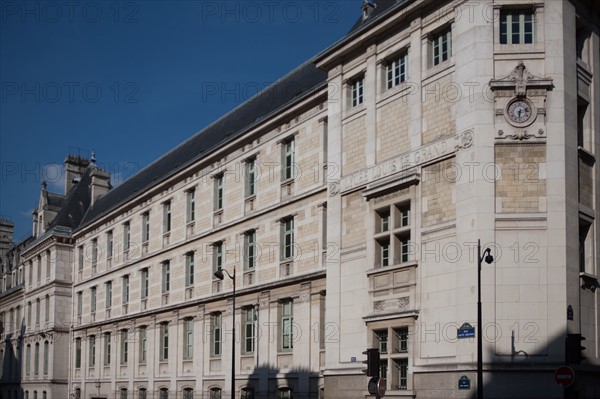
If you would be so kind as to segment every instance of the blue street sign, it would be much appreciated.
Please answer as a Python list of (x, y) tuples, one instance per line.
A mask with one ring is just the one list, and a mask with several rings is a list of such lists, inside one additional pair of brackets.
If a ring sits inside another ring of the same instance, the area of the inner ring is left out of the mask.
[(467, 338), (471, 338), (475, 337), (475, 328), (471, 325), (468, 323), (464, 323), (457, 331), (457, 338), (460, 339)]
[(471, 382), (469, 378), (463, 374), (458, 381), (458, 389), (461, 390), (469, 390), (471, 386), (470, 384)]

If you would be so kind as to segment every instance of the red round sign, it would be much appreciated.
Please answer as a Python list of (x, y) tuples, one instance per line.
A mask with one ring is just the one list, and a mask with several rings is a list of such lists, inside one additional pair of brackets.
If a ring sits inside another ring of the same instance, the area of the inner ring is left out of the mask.
[(566, 388), (572, 385), (574, 381), (575, 375), (573, 369), (567, 366), (562, 366), (557, 369), (555, 373), (555, 380), (557, 384), (564, 388)]

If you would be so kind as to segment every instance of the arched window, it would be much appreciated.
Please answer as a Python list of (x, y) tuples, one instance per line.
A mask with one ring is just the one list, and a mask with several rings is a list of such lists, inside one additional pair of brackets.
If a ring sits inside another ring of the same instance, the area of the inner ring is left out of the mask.
[(138, 391), (138, 399), (147, 399), (147, 390), (144, 388), (140, 388)]
[(242, 388), (241, 393), (241, 399), (254, 399), (254, 389), (250, 387), (245, 387), (247, 388)]
[(169, 392), (167, 388), (161, 388), (160, 390), (159, 399), (168, 399), (169, 397)]
[(291, 388), (280, 388), (278, 391), (278, 399), (292, 399), (293, 397), (293, 392)]
[(76, 388), (74, 394), (75, 399), (81, 399), (81, 390), (80, 388)]
[(49, 342), (47, 341), (44, 342), (43, 367), (43, 374), (48, 374), (49, 354)]
[[(34, 375), (36, 375), (36, 377), (39, 373), (39, 343), (36, 343), (35, 345), (34, 360)], [(34, 397), (37, 396), (37, 391), (34, 391)]]
[(191, 388), (184, 388), (183, 391), (183, 399), (193, 399), (193, 389)]
[(26, 375), (29, 376), (30, 374), (31, 355), (31, 346), (28, 344), (26, 348), (25, 360), (26, 370)]
[(128, 392), (126, 388), (121, 388), (120, 391), (120, 399), (127, 399)]
[(222, 392), (220, 388), (213, 388), (210, 390), (210, 394), (209, 398), (212, 399), (221, 399), (221, 392)]
[(50, 318), (50, 296), (48, 295), (46, 295), (45, 304), (45, 322), (49, 322)]

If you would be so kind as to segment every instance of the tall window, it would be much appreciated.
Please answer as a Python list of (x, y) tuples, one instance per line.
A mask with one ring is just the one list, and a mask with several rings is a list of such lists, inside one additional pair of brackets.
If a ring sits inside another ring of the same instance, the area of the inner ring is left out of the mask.
[(254, 399), (254, 392), (253, 388), (247, 387), (243, 388), (242, 388), (241, 392), (241, 396), (240, 399)]
[(395, 368), (397, 374), (394, 379), (395, 384), (395, 388), (401, 390), (407, 390), (408, 374), (408, 359), (398, 359), (394, 360)]
[(160, 360), (163, 361), (167, 361), (169, 357), (169, 338), (168, 323), (164, 323), (160, 324)]
[(184, 319), (184, 330), (183, 351), (184, 359), (188, 360), (193, 358), (193, 342), (194, 338), (193, 336), (194, 328), (193, 319)]
[(128, 392), (126, 388), (121, 388), (120, 391), (120, 399), (127, 399)]
[(106, 233), (106, 243), (107, 259), (108, 259), (112, 258), (113, 252), (113, 231), (111, 230)]
[(213, 272), (215, 272), (222, 269), (223, 261), (223, 246), (222, 242), (218, 242), (213, 245)]
[(195, 189), (189, 189), (191, 190), (187, 191), (186, 198), (186, 222), (189, 223), (195, 221), (195, 196), (196, 192)]
[(130, 222), (125, 222), (123, 225), (123, 250), (125, 251), (129, 250), (130, 246)]
[[(28, 344), (26, 348), (26, 356), (25, 363), (26, 375), (30, 376), (30, 371), (31, 365), (30, 367), (31, 361), (31, 346)], [(4, 361), (4, 359), (1, 360)]]
[(95, 286), (93, 287), (91, 287), (90, 294), (90, 304), (91, 310), (89, 310), (93, 313), (96, 312), (96, 294), (97, 290)]
[(109, 332), (104, 334), (104, 366), (109, 366), (111, 363), (111, 333)]
[(37, 343), (35, 344), (34, 363), (34, 375), (39, 375), (39, 343)]
[(400, 56), (392, 60), (388, 63), (386, 67), (387, 77), (387, 88), (390, 89), (396, 86), (400, 85), (400, 83), (405, 82), (407, 78), (408, 55), (405, 53)]
[(48, 249), (46, 252), (46, 278), (50, 278), (51, 272), (51, 263), (52, 265), (51, 258), (51, 253)]
[(122, 279), (122, 303), (126, 305), (129, 301), (129, 275), (125, 275)]
[(138, 391), (138, 399), (147, 399), (147, 390), (144, 388), (140, 388)]
[(394, 330), (395, 334), (397, 338), (397, 351), (400, 353), (407, 353), (408, 351), (408, 329), (407, 327), (403, 327)]
[(170, 290), (170, 276), (171, 278), (170, 269), (170, 262), (165, 260), (162, 264), (162, 292), (167, 294)]
[(243, 309), (243, 320), (244, 324), (243, 335), (243, 351), (248, 354), (254, 353), (255, 347), (256, 323), (256, 310), (254, 306), (250, 306)]
[(288, 388), (280, 388), (278, 391), (277, 398), (280, 399), (293, 399), (293, 393), (292, 389)]
[(105, 305), (106, 309), (110, 309), (112, 305), (112, 281), (107, 281), (105, 287)]
[(147, 345), (146, 347), (147, 339), (147, 327), (143, 326), (139, 328), (139, 353), (140, 351), (139, 360), (140, 364), (144, 364), (146, 363), (147, 355)]
[(43, 374), (47, 375), (48, 374), (49, 356), (49, 342), (47, 341), (44, 342), (43, 365)]
[(221, 313), (214, 313), (211, 317), (211, 325), (212, 329), (211, 334), (211, 355), (214, 357), (220, 357), (221, 353), (221, 327), (222, 329), (221, 320)]
[(256, 232), (257, 231), (253, 230), (248, 232), (244, 234), (244, 241), (245, 247), (244, 254), (245, 254), (244, 258), (245, 270), (251, 270), (255, 268), (256, 260)]
[(142, 242), (146, 243), (147, 242), (149, 241), (150, 235), (150, 225), (149, 212), (144, 212), (142, 215)]
[(41, 273), (42, 266), (41, 257), (39, 254), (37, 257), (37, 282), (39, 283), (41, 282), (41, 278), (42, 272)]
[(283, 143), (283, 176), (283, 180), (293, 179), (295, 176), (295, 141), (293, 137)]
[(250, 197), (256, 195), (256, 183), (257, 173), (256, 166), (257, 166), (256, 162), (256, 158), (252, 158), (247, 161), (245, 165), (245, 174), (246, 180), (245, 178), (246, 187), (245, 185), (246, 191), (246, 197)]
[(92, 335), (88, 337), (89, 347), (89, 364), (90, 368), (95, 366), (96, 356), (96, 346), (95, 337), (96, 336)]
[(447, 60), (451, 57), (452, 53), (452, 34), (449, 28), (434, 35), (431, 41), (432, 53), (432, 65), (437, 65)]
[(533, 11), (529, 10), (502, 10), (500, 13), (500, 44), (529, 44), (533, 43), (534, 29), (534, 24)]
[(185, 276), (185, 283), (186, 287), (192, 286), (194, 283), (194, 252), (190, 252), (186, 254)]
[(81, 366), (81, 338), (76, 338), (75, 341), (75, 366), (76, 368), (80, 368)]
[(91, 240), (92, 252), (92, 266), (96, 266), (97, 265), (98, 255), (98, 242), (96, 238), (95, 238)]
[(282, 220), (282, 259), (287, 260), (293, 258), (294, 254), (294, 219), (291, 217)]
[(30, 302), (28, 302), (28, 318), (27, 322), (29, 327), (32, 323), (32, 303)]
[(386, 330), (378, 330), (380, 331), (375, 331), (376, 342), (378, 346), (378, 348), (381, 354), (386, 354), (388, 351), (388, 331)]
[(128, 329), (127, 331), (126, 329), (121, 331), (120, 336), (120, 363), (123, 364), (127, 364), (128, 360)]
[[(45, 322), (49, 322), (50, 316), (50, 296), (48, 295), (46, 295), (45, 300)], [(19, 322), (20, 322), (20, 320), (16, 320)], [(20, 319), (20, 314), (19, 317), (18, 319)], [(18, 309), (20, 309), (19, 307)], [(19, 312), (18, 313), (19, 315)]]
[(141, 298), (145, 300), (148, 296), (149, 290), (149, 268), (145, 268), (141, 270)]
[(222, 174), (215, 176), (214, 183), (214, 210), (217, 211), (222, 209), (223, 207), (223, 194), (224, 180), (224, 176), (225, 175)]
[(351, 103), (352, 107), (356, 107), (364, 102), (364, 77), (360, 77), (351, 83)]
[(183, 399), (194, 399), (193, 394), (193, 389), (189, 388), (184, 388), (183, 391)]
[(286, 299), (281, 302), (280, 307), (280, 318), (279, 322), (280, 330), (280, 347), (282, 351), (290, 351), (293, 347), (293, 303), (292, 299)]
[(163, 204), (163, 233), (167, 233), (171, 231), (171, 201), (168, 201)]
[(159, 399), (169, 399), (169, 393), (167, 388), (161, 388), (159, 392)]
[(221, 399), (222, 397), (222, 392), (220, 388), (212, 388), (210, 391), (209, 399)]
[(35, 319), (36, 324), (39, 324), (40, 320), (40, 309), (41, 305), (40, 304), (40, 298), (36, 299), (36, 321)]

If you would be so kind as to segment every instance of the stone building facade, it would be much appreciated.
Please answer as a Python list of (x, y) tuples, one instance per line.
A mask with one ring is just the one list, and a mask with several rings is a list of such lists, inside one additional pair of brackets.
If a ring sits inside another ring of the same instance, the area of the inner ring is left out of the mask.
[[(52, 310), (63, 297), (60, 317), (70, 320), (71, 329), (26, 319), (16, 351), (69, 333), (66, 346), (49, 351), (57, 375), (48, 380), (68, 381), (68, 389), (59, 393), (73, 398), (214, 399), (230, 396), (232, 358), (235, 364), (235, 398), (369, 398), (362, 351), (376, 347), (381, 354), (379, 374), (386, 379), (386, 398), (470, 398), (475, 396), (477, 347), (474, 339), (457, 339), (460, 326), (477, 324), (477, 242), (490, 249), (495, 261), (482, 266), (484, 392), (490, 398), (600, 397), (597, 287), (600, 227), (595, 218), (599, 204), (597, 156), (600, 152), (600, 82), (600, 9), (594, 1), (485, 1), (381, 0), (364, 2), (362, 17), (345, 37), (256, 96), (111, 190), (107, 175), (93, 167), (84, 169), (90, 205), (70, 230), (51, 229), (21, 250), (19, 294), (3, 293), (1, 308), (25, 309), (49, 296)], [(552, 381), (555, 369), (565, 363), (566, 334), (586, 336), (584, 361), (572, 365), (577, 383), (566, 392)], [(71, 262), (62, 264), (63, 281), (40, 279), (39, 266), (64, 250)], [(37, 377), (20, 364), (24, 396), (40, 398), (47, 376)], [(44, 228), (48, 216), (36, 214), (34, 230)], [(237, 298), (232, 302), (232, 280), (235, 276)], [(68, 379), (55, 368), (67, 364)], [(213, 273), (227, 271), (222, 281)], [(58, 310), (49, 319), (59, 320)]]

